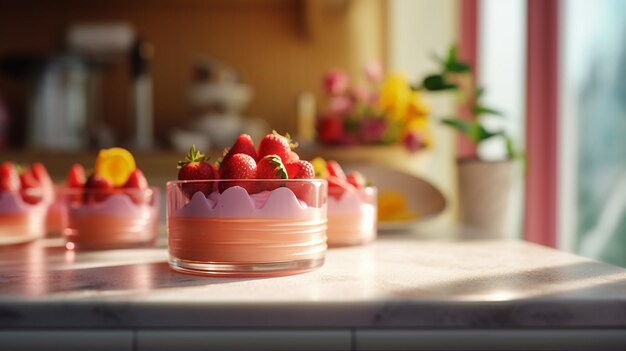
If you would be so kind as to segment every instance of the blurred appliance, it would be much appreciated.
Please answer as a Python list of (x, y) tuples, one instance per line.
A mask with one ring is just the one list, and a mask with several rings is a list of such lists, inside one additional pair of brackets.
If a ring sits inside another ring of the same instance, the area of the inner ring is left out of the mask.
[(88, 146), (89, 134), (85, 132), (89, 118), (90, 110), (93, 99), (93, 85), (90, 81), (91, 69), (88, 62), (78, 55), (60, 55), (51, 58), (44, 63), (41, 72), (35, 80), (35, 90), (31, 102), (27, 141), (29, 145), (56, 150), (74, 150)]
[(170, 134), (170, 141), (176, 149), (186, 152), (190, 144), (202, 145), (206, 148), (224, 148), (230, 146), (240, 133), (246, 133), (258, 140), (270, 129), (267, 123), (259, 118), (242, 118), (242, 112), (252, 99), (253, 92), (251, 87), (240, 82), (238, 75), (235, 69), (219, 61), (205, 57), (199, 57), (193, 68), (192, 83), (188, 93), (191, 119), (183, 129), (173, 130)]
[(102, 92), (101, 86), (105, 74), (116, 66), (130, 63), (132, 74), (129, 78), (132, 94), (133, 137), (130, 143), (132, 147), (144, 149), (153, 147), (152, 87), (148, 67), (154, 51), (150, 44), (137, 38), (134, 29), (128, 24), (118, 23), (90, 24), (71, 25), (66, 32), (65, 49), (60, 53), (44, 57), (12, 57), (0, 59), (0, 67), (5, 71), (15, 71), (15, 67), (28, 74), (22, 74), (21, 78), (26, 78), (32, 83), (27, 130), (27, 142), (29, 146), (51, 150), (74, 150), (90, 147), (104, 147), (120, 142), (112, 129), (106, 124), (102, 114), (101, 96)]

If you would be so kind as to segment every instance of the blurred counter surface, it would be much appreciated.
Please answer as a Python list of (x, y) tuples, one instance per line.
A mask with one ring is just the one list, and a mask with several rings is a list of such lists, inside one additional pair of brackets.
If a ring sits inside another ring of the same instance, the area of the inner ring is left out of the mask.
[(479, 241), (423, 240), (407, 233), (381, 234), (379, 240), (369, 245), (331, 249), (322, 269), (301, 275), (258, 279), (213, 278), (175, 273), (169, 269), (164, 237), (156, 248), (89, 252), (67, 252), (59, 239), (47, 239), (23, 245), (0, 248), (0, 349), (7, 350), (12, 347), (54, 343), (66, 350), (76, 349), (98, 340), (103, 349), (176, 349), (183, 342), (191, 349), (214, 349), (218, 344), (223, 349), (270, 349), (291, 343), (290, 349), (425, 349), (438, 345), (450, 350), (471, 348), (508, 349), (513, 346), (529, 350), (549, 346), (553, 349), (622, 350), (626, 342), (626, 270), (551, 249), (519, 241)]

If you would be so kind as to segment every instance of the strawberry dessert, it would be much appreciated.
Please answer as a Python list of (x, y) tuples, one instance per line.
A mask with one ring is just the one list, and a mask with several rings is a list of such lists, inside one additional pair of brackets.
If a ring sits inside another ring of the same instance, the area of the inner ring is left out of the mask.
[(179, 272), (216, 276), (266, 276), (294, 274), (311, 270), (323, 265), (326, 248), (326, 207), (327, 185), (325, 180), (315, 179), (313, 167), (309, 162), (300, 160), (288, 137), (274, 133), (265, 136), (256, 148), (249, 135), (240, 135), (231, 148), (226, 150), (219, 165), (208, 163), (204, 155), (192, 146), (185, 160), (179, 163), (178, 180), (167, 183), (167, 220), (170, 266)]
[(367, 243), (375, 239), (377, 232), (377, 205), (377, 188), (367, 185), (365, 179), (359, 172), (351, 171), (347, 175), (336, 161), (317, 158), (311, 161), (315, 170), (316, 177), (326, 179), (328, 183), (328, 228), (327, 233), (329, 246), (343, 246)]
[(0, 165), (0, 245), (12, 244), (25, 242), (42, 237), (45, 233), (45, 217), (47, 209), (54, 195), (52, 181), (45, 167), (40, 163), (35, 163), (29, 167), (18, 167), (10, 162), (5, 162)]
[(144, 246), (153, 244), (158, 233), (158, 188), (150, 187), (142, 171), (136, 167), (134, 158), (130, 152), (121, 148), (100, 150), (96, 160), (94, 173), (87, 176), (82, 165), (76, 164), (71, 167), (68, 174), (65, 187), (59, 190), (67, 210), (67, 218), (63, 233), (66, 239), (66, 248), (71, 250), (78, 249), (109, 249)]

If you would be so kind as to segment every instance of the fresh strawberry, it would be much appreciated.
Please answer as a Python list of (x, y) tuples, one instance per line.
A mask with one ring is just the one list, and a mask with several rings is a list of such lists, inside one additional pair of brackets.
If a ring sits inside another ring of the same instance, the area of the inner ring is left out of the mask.
[(134, 203), (138, 204), (147, 203), (148, 198), (146, 197), (147, 193), (145, 191), (149, 186), (146, 178), (143, 173), (140, 169), (136, 168), (129, 176), (126, 182), (123, 186), (123, 188), (128, 189), (128, 195)]
[(16, 168), (14, 164), (10, 162), (5, 162), (0, 165), (0, 191), (4, 191), (15, 192), (19, 191), (20, 187), (20, 178)]
[(53, 186), (53, 182), (45, 166), (38, 162), (36, 162), (31, 165), (31, 170), (33, 175), (41, 184), (44, 187), (52, 188)]
[(26, 169), (19, 177), (21, 186), (20, 193), (24, 202), (31, 204), (36, 204), (43, 200), (44, 194), (42, 184), (37, 180), (30, 169)]
[(30, 169), (34, 177), (38, 180), (42, 187), (43, 191), (44, 199), (49, 202), (53, 201), (54, 195), (54, 184), (45, 166), (42, 163), (36, 162), (32, 164)]
[(257, 154), (252, 138), (247, 134), (241, 134), (237, 139), (233, 145), (226, 153), (223, 158), (221, 162), (223, 164), (227, 162), (234, 154), (241, 153), (246, 154), (250, 156), (257, 161)]
[(292, 151), (290, 153), (289, 159), (287, 163), (293, 163), (300, 160), (300, 158), (298, 154), (296, 152)]
[[(227, 163), (221, 165), (221, 170), (220, 178), (229, 180), (234, 179), (238, 180), (255, 179), (257, 172), (257, 166), (255, 161), (250, 155), (239, 153), (233, 155)], [(220, 193), (224, 192), (227, 189), (234, 186), (240, 186), (247, 190), (249, 194), (255, 193), (257, 182), (235, 181), (222, 182), (219, 183), (219, 189)]]
[[(287, 171), (279, 156), (275, 155), (267, 155), (260, 160), (257, 164), (257, 168), (256, 179), (287, 179), (288, 177)], [(270, 191), (275, 189), (281, 186), (280, 182), (263, 182), (258, 184), (257, 191), (262, 191), (266, 190)]]
[(66, 179), (66, 185), (71, 188), (83, 188), (85, 184), (86, 180), (85, 170), (83, 166), (79, 164), (75, 164), (71, 166)]
[(353, 186), (345, 180), (335, 176), (331, 176), (327, 179), (328, 183), (328, 194), (338, 200), (339, 200), (348, 189), (353, 188)]
[(267, 155), (260, 160), (257, 164), (257, 170), (256, 179), (287, 179), (288, 175), (287, 171), (284, 165), (279, 156), (275, 155)]
[[(205, 155), (196, 149), (194, 144), (190, 149), (185, 160), (178, 163), (179, 172), (178, 173), (178, 180), (213, 180), (217, 178), (216, 174), (212, 165), (205, 161)], [(206, 196), (214, 190), (214, 184), (211, 182), (191, 182), (182, 184), (182, 191), (190, 198), (197, 192), (201, 192)]]
[(356, 188), (358, 189), (362, 189), (366, 187), (366, 181), (362, 174), (360, 172), (356, 171), (352, 171), (350, 172), (349, 172), (346, 178), (347, 182), (352, 185)]
[[(312, 164), (307, 161), (300, 160), (286, 165), (287, 171), (290, 179), (312, 179), (316, 176)], [(314, 190), (314, 186), (310, 183), (299, 181), (289, 182), (288, 186), (294, 193), (296, 197), (310, 204), (313, 198)]]
[(114, 191), (114, 187), (113, 183), (109, 180), (103, 177), (98, 174), (92, 174), (87, 180), (85, 184), (84, 201), (87, 204), (95, 202), (100, 202), (105, 201), (108, 197), (112, 195)]
[(289, 179), (313, 179), (315, 176), (315, 172), (313, 167), (311, 163), (307, 161), (301, 160), (291, 163), (287, 163), (286, 166)]
[(66, 178), (66, 186), (71, 189), (77, 189), (75, 190), (69, 190), (67, 196), (67, 201), (74, 203), (80, 203), (83, 198), (83, 193), (82, 189), (84, 188), (86, 181), (85, 168), (80, 164), (73, 164), (70, 168)]
[(291, 143), (289, 135), (283, 136), (274, 131), (273, 133), (265, 136), (260, 142), (259, 147), (258, 155), (257, 159), (260, 159), (268, 155), (278, 155), (281, 159), (284, 164), (288, 163), (291, 156), (291, 148), (298, 146)]
[(146, 178), (142, 171), (140, 169), (136, 168), (129, 176), (126, 182), (123, 186), (124, 188), (145, 189), (149, 186)]
[(346, 179), (346, 177), (345, 173), (339, 163), (333, 160), (327, 160), (326, 163), (327, 169), (330, 175), (330, 176), (334, 176), (339, 178), (342, 179)]

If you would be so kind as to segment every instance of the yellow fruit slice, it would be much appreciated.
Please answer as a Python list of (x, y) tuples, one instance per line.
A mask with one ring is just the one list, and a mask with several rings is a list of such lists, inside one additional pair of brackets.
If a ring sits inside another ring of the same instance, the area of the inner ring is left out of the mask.
[(317, 157), (310, 161), (314, 169), (316, 179), (317, 178), (326, 179), (329, 177), (329, 173), (326, 165), (326, 161), (322, 158), (321, 157)]
[(135, 160), (132, 155), (128, 150), (117, 147), (106, 149), (100, 150), (95, 163), (95, 173), (96, 173), (112, 182), (114, 186), (121, 186), (126, 182), (129, 176), (136, 168)]
[(378, 201), (378, 219), (381, 221), (387, 221), (391, 222), (396, 221), (404, 221), (416, 219), (418, 216), (416, 212), (408, 208), (407, 200), (404, 194), (394, 191), (385, 191), (380, 193)]

